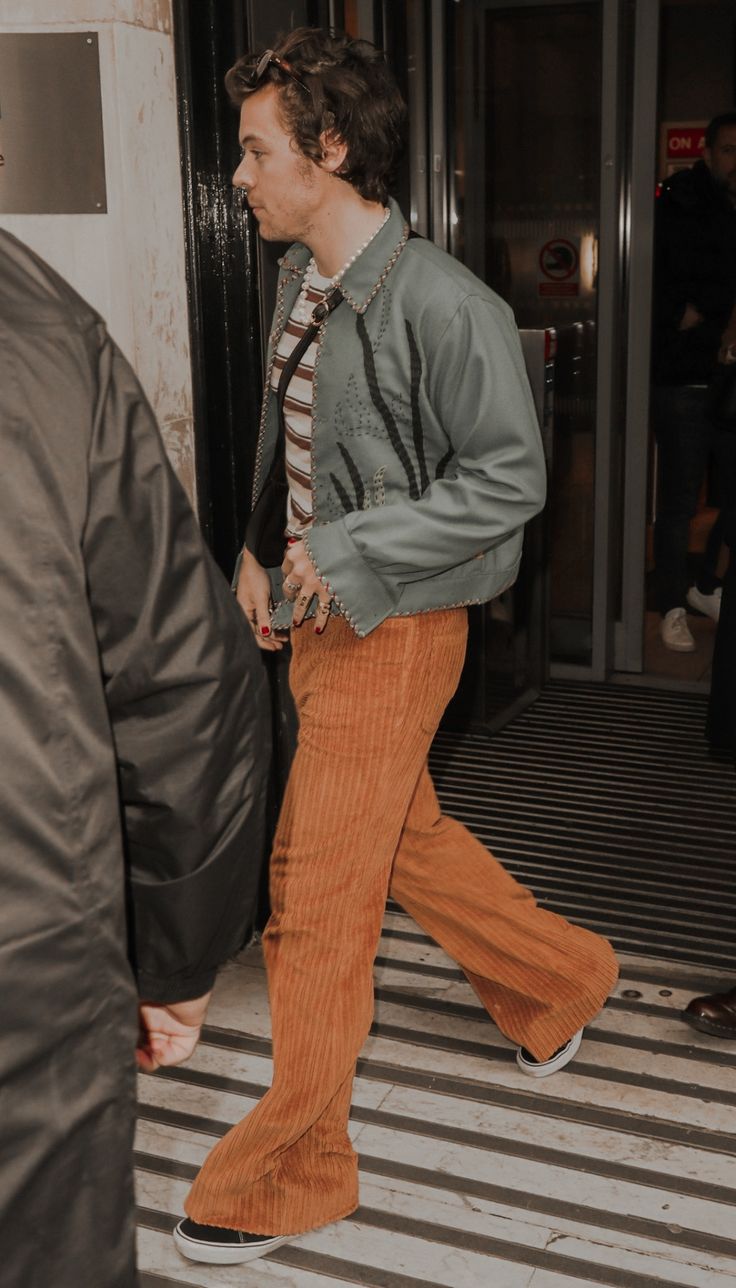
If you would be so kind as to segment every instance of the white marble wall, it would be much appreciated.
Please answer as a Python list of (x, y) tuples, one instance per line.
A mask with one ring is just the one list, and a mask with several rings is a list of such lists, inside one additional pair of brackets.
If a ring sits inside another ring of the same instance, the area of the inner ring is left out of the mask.
[(6, 0), (0, 0), (0, 32), (96, 31), (99, 41), (108, 213), (97, 215), (0, 215), (0, 225), (21, 238), (63, 274), (104, 316), (111, 332), (133, 364), (157, 414), (172, 462), (193, 500), (195, 490), (192, 393), (185, 269), (185, 254), (173, 43), (170, 0)]

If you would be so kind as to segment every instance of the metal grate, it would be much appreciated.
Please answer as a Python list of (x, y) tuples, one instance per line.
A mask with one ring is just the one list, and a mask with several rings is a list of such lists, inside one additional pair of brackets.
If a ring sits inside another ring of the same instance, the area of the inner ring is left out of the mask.
[(463, 821), (547, 907), (606, 935), (620, 951), (725, 969), (736, 966), (736, 781), (732, 760), (711, 754), (704, 737), (706, 698), (694, 695), (607, 686), (554, 683), (547, 687), (535, 704), (491, 739), (478, 734), (439, 733), (430, 762), (443, 809)]

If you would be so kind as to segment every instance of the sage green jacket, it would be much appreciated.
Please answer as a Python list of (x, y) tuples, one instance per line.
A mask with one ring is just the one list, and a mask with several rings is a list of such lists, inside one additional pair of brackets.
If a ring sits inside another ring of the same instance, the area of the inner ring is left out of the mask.
[[(392, 200), (389, 220), (342, 278), (344, 301), (322, 326), (315, 376), (311, 467), (314, 522), (304, 541), (318, 572), (358, 636), (366, 636), (387, 617), (490, 601), (513, 583), (519, 570), (524, 524), (543, 507), (545, 472), (540, 435), (513, 316), (506, 303), (457, 261), (423, 238), (413, 238), (397, 205)], [(268, 474), (278, 436), (278, 412), (270, 381), (275, 350), (298, 293), (310, 252), (299, 244), (292, 246), (281, 263), (256, 461), (254, 501)], [(270, 568), (277, 628), (290, 624), (291, 605), (283, 599), (281, 571)]]

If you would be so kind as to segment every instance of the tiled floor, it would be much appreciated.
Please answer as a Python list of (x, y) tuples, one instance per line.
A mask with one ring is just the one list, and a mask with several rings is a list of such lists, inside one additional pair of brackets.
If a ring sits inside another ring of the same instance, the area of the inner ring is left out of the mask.
[(352, 1132), (361, 1160), (361, 1207), (353, 1218), (303, 1237), (250, 1267), (202, 1268), (179, 1258), (169, 1234), (195, 1169), (217, 1137), (252, 1107), (271, 1078), (268, 1013), (260, 951), (254, 947), (221, 973), (204, 1040), (187, 1067), (140, 1080), (141, 1115), (137, 1142), (142, 1288), (170, 1285), (318, 1288), (353, 1285), (393, 1288), (557, 1288), (588, 1283), (631, 1288), (732, 1288), (736, 1283), (736, 1090), (733, 1073), (736, 1045), (695, 1034), (679, 1020), (678, 1011), (689, 996), (723, 982), (686, 965), (665, 965), (637, 957), (623, 958), (623, 977), (613, 1000), (590, 1027), (578, 1058), (564, 1073), (533, 1083), (516, 1068), (511, 1048), (486, 1017), (454, 964), (402, 914), (390, 911), (379, 953), (376, 1024), (363, 1052), (355, 1087)]

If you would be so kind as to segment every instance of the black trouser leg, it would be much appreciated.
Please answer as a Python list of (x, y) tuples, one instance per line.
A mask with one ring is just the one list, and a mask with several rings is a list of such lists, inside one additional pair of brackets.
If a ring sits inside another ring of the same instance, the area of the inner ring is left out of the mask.
[(705, 473), (715, 431), (706, 414), (708, 391), (704, 386), (660, 386), (652, 389), (652, 411), (658, 450), (658, 492), (654, 539), (655, 572), (659, 607), (663, 615), (674, 607), (685, 607), (689, 581), (687, 564), (689, 527), (696, 510), (698, 497)]

